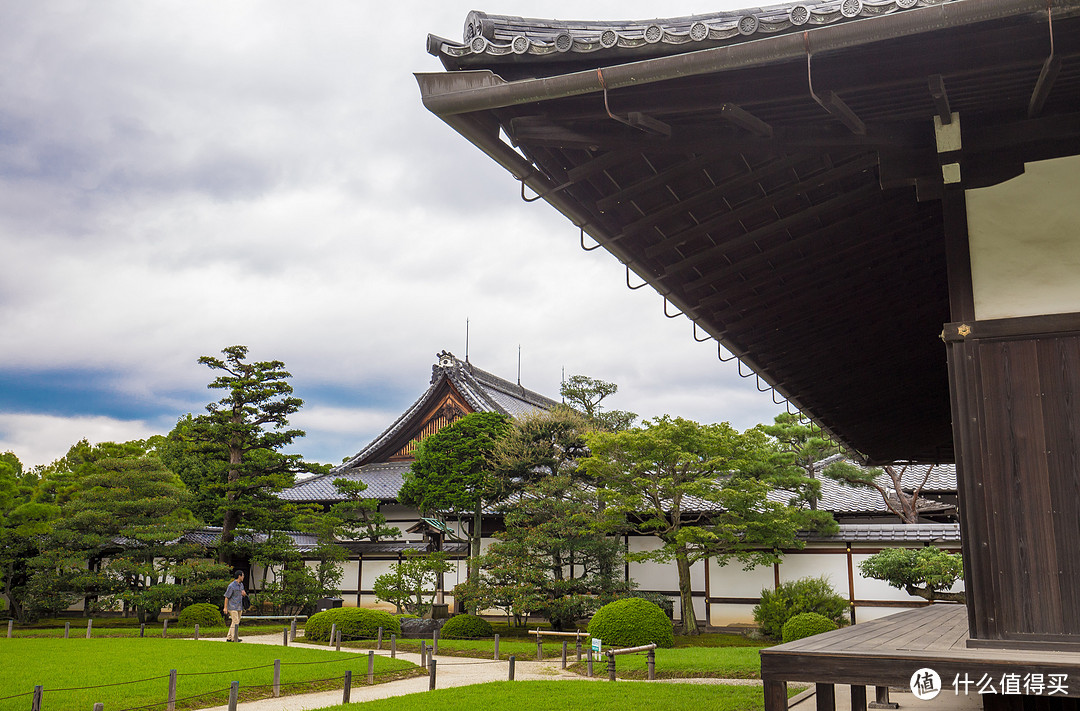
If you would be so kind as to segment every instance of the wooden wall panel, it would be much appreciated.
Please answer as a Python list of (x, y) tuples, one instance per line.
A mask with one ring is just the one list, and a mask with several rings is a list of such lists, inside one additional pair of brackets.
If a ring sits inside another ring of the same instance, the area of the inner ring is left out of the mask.
[(950, 343), (949, 355), (953, 384), (954, 426), (959, 442), (960, 502), (965, 545), (967, 585), (972, 636), (984, 640), (1015, 640), (1080, 645), (1080, 390), (1080, 333), (1056, 335), (979, 338)]

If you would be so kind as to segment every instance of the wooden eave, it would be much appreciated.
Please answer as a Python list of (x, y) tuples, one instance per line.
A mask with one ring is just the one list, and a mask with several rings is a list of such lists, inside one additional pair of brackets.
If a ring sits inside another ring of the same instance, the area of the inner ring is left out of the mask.
[[(712, 49), (604, 67), (534, 62), (526, 68), (535, 77), (506, 82), (488, 70), (417, 75), (425, 105), (628, 267), (627, 282), (647, 282), (695, 324), (695, 334), (710, 334), (754, 372), (760, 388), (772, 388), (869, 461), (953, 461), (953, 448), (945, 353), (939, 334), (950, 319), (941, 170), (934, 140), (934, 116), (960, 115), (964, 151), (948, 158), (963, 162), (966, 188), (994, 184), (1022, 173), (1024, 162), (1080, 153), (1080, 0), (1053, 0), (1053, 58), (1045, 0), (959, 0), (947, 4)], [(1047, 64), (1057, 64), (1052, 81), (1047, 85)]]

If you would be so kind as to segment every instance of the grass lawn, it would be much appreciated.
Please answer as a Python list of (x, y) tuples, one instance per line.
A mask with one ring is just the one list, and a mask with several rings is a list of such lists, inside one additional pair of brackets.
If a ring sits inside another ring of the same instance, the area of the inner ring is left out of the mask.
[(763, 707), (763, 693), (761, 687), (622, 682), (618, 683), (580, 681), (515, 681), (490, 683), (435, 691), (409, 696), (331, 707), (333, 711), (353, 710), (374, 711), (472, 711), (485, 708), (511, 708), (515, 711), (549, 711), (555, 709), (587, 709), (591, 711), (623, 711), (635, 708), (646, 708), (650, 711), (682, 711), (693, 708), (715, 711), (760, 711)]
[[(69, 634), (71, 638), (85, 638), (87, 620), (82, 618), (66, 619), (52, 619), (29, 625), (14, 625), (13, 638), (63, 638), (65, 621), (70, 624)], [(136, 638), (140, 637), (140, 624), (130, 618), (102, 618), (93, 620), (91, 627), (91, 638), (108, 637)], [(288, 624), (247, 624), (241, 623), (241, 635), (282, 635), (283, 629), (288, 629)], [(175, 620), (170, 620), (167, 632), (168, 638), (194, 638), (194, 627), (180, 627)], [(200, 626), (200, 638), (224, 638), (228, 632), (228, 627), (223, 621), (221, 625), (213, 627)], [(146, 624), (145, 637), (161, 638), (164, 625), (162, 621)], [(0, 636), (6, 637), (6, 626), (0, 629)]]
[[(456, 656), (494, 659), (494, 639), (466, 640), (449, 640), (440, 638), (438, 651), (440, 656)], [(508, 659), (510, 655), (515, 655), (518, 660), (529, 661), (536, 659), (535, 637), (527, 641), (517, 638), (507, 639), (500, 637), (499, 651), (500, 659)], [(397, 650), (419, 653), (421, 641), (425, 641), (430, 648), (432, 639), (425, 640), (413, 639), (397, 639)], [(546, 638), (543, 648), (544, 658), (561, 658), (561, 642), (553, 642), (550, 638)], [(374, 649), (377, 644), (374, 640), (343, 641), (342, 646), (364, 649)], [(382, 649), (390, 649), (389, 635), (385, 635)], [(572, 640), (567, 649), (571, 659), (574, 655), (574, 646)], [(325, 642), (311, 642), (315, 644), (325, 644)], [(587, 641), (583, 645), (583, 650), (587, 648)]]
[[(657, 678), (705, 678), (760, 679), (760, 664), (759, 647), (683, 647), (670, 649), (657, 649), (655, 655), (655, 669)], [(647, 679), (647, 657), (645, 653), (615, 656), (617, 677), (627, 679)], [(594, 660), (594, 676), (607, 676), (607, 659), (604, 655), (601, 660)], [(571, 670), (582, 674), (586, 673), (586, 662), (568, 665)]]
[[(166, 701), (170, 669), (178, 670), (177, 709), (202, 708), (226, 703), (231, 681), (240, 681), (241, 700), (271, 697), (274, 659), (281, 659), (282, 695), (341, 687), (345, 669), (351, 670), (356, 687), (366, 681), (368, 655), (255, 644), (196, 643), (188, 640), (152, 639), (0, 639), (0, 711), (28, 709), (35, 684), (44, 686), (43, 708), (54, 711), (91, 709), (96, 702), (103, 702), (108, 709), (122, 709)], [(424, 671), (406, 661), (375, 656), (376, 682), (423, 675)]]

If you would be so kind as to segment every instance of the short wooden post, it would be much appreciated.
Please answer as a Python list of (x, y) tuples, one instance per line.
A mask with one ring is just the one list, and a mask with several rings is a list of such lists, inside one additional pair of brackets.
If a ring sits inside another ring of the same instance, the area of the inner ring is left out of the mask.
[(787, 682), (782, 680), (776, 680), (767, 678), (763, 680), (764, 702), (764, 711), (786, 711), (788, 707)]
[(87, 639), (91, 639), (92, 629), (92, 623), (93, 621), (91, 617), (87, 622), (87, 625), (85, 637)]
[(290, 641), (295, 642), (296, 637), (297, 621), (295, 617), (291, 621), (290, 625), (289, 636)]
[(426, 642), (422, 640), (420, 643), (420, 655), (421, 657), (420, 664), (423, 668), (427, 666), (426, 662), (427, 658), (427, 651)]
[(648, 680), (655, 680), (655, 649), (650, 649), (647, 653), (647, 658)]
[(145, 623), (141, 623), (143, 624), (140, 624), (140, 638), (145, 637)]
[(511, 654), (509, 657), (509, 662), (508, 681), (514, 681), (515, 677), (515, 662), (516, 660), (515, 655)]
[(335, 622), (332, 626), (330, 637), (328, 644), (329, 647), (334, 643), (336, 636), (337, 630)]
[(273, 685), (273, 697), (275, 698), (280, 697), (281, 662), (281, 660), (279, 659), (274, 660)]
[(176, 694), (177, 684), (177, 678), (178, 674), (176, 669), (171, 669), (169, 675), (169, 680), (167, 702), (167, 711), (175, 711)]
[(850, 686), (851, 692), (851, 711), (866, 711), (866, 687), (863, 685), (853, 685)]
[(537, 633), (537, 646), (536, 661), (542, 661), (543, 652), (542, 651), (542, 640), (541, 636)]
[(432, 656), (436, 656), (438, 652), (438, 644), (439, 630), (433, 630), (433, 636), (432, 653), (431, 651)]
[(341, 645), (341, 641), (342, 631), (338, 630), (336, 635), (335, 646), (335, 650), (340, 652)]
[(396, 634), (391, 634), (391, 658), (396, 658), (396, 643), (397, 641)]
[(31, 711), (41, 711), (43, 691), (43, 685), (35, 685), (33, 693)]
[(94, 704), (93, 711), (104, 711), (104, 704), (101, 702), (99, 702)]
[(609, 681), (616, 681), (616, 666), (615, 655), (610, 651), (607, 653), (608, 661), (607, 665)]
[(65, 628), (64, 637), (65, 639), (69, 638), (70, 630), (70, 622), (65, 622)]
[(168, 625), (168, 619), (163, 620), (163, 625), (162, 638), (166, 638), (167, 637)]
[(833, 684), (823, 683), (817, 683), (815, 687), (815, 699), (817, 711), (836, 711), (835, 696), (835, 688)]
[(283, 629), (283, 646), (288, 646), (289, 642), (289, 631), (287, 628)]
[(239, 685), (239, 681), (231, 681), (228, 705), (228, 711), (237, 711), (238, 693)]
[(587, 652), (587, 676), (591, 678), (594, 676), (593, 663), (593, 650), (590, 648)]
[(382, 647), (383, 637), (384, 628), (380, 626), (378, 629), (377, 644), (376, 649), (381, 651)]
[(494, 652), (493, 659), (498, 660), (500, 656), (499, 651), (499, 644), (500, 638), (499, 634), (494, 634)]
[(342, 703), (350, 703), (352, 677), (352, 670), (345, 670), (344, 674), (343, 695)]
[(576, 639), (576, 644), (575, 648), (576, 654), (576, 661), (580, 663), (582, 656), (582, 652), (581, 639), (579, 635)]
[(200, 630), (199, 624), (196, 623), (194, 626), (194, 638), (195, 640), (199, 640)]
[(433, 658), (429, 662), (429, 691), (436, 689), (436, 670), (437, 660)]
[(899, 704), (891, 701), (888, 686), (875, 686), (875, 701), (868, 704), (868, 708), (873, 709), (899, 709)]
[(567, 665), (568, 648), (568, 644), (565, 640), (562, 642), (561, 665), (561, 669), (566, 669)]
[(13, 626), (14, 622), (13, 619), (9, 619), (8, 624), (7, 638), (12, 638), (13, 636)]

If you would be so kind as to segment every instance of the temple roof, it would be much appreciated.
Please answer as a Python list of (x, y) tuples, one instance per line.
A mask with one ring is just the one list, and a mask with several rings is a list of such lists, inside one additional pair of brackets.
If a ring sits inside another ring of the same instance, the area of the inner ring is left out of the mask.
[[(538, 195), (568, 218), (567, 239), (601, 246), (626, 267), (627, 286), (650, 285), (664, 298), (663, 308), (691, 320), (693, 337), (717, 339), (720, 359), (739, 358), (739, 371), (790, 403), (868, 462), (953, 462), (952, 418), (943, 326), (953, 321), (948, 276), (965, 267), (946, 251), (945, 174), (966, 190), (994, 185), (1024, 173), (1026, 163), (1080, 154), (1080, 0), (953, 0), (937, 3), (847, 1), (798, 4), (655, 22), (653, 51), (630, 45), (642, 23), (566, 23), (470, 14), (476, 36), (467, 45), (435, 40), (429, 45), (451, 70), (417, 75), (425, 106), (513, 175), (527, 197)], [(753, 33), (701, 41), (678, 36), (701, 23), (711, 32), (735, 16), (755, 18)], [(520, 34), (538, 51), (511, 56), (497, 52)], [(589, 41), (609, 30), (626, 40), (589, 52)], [(552, 35), (572, 38), (564, 53), (539, 52)], [(961, 234), (963, 216), (950, 213), (951, 235)]]
[(490, 14), (474, 10), (467, 16), (461, 43), (429, 34), (428, 51), (441, 59), (447, 70), (508, 65), (565, 64), (580, 61), (600, 66), (633, 58), (654, 57), (727, 45), (907, 10), (921, 6), (938, 5), (955, 0), (812, 0), (796, 4), (784, 4), (671, 18), (624, 21), (563, 21)]
[[(293, 501), (332, 503), (342, 499), (333, 483), (334, 479), (343, 478), (367, 484), (366, 495), (384, 501), (395, 501), (412, 459), (399, 456), (403, 443), (414, 442), (428, 423), (425, 419), (450, 396), (455, 403), (459, 395), (470, 412), (495, 412), (515, 418), (539, 411), (547, 411), (557, 406), (559, 402), (458, 359), (449, 351), (441, 351), (433, 368), (428, 389), (385, 430), (357, 453), (327, 473), (311, 477), (280, 493), (279, 497)], [(447, 423), (467, 411), (455, 411), (451, 417), (444, 418)]]

